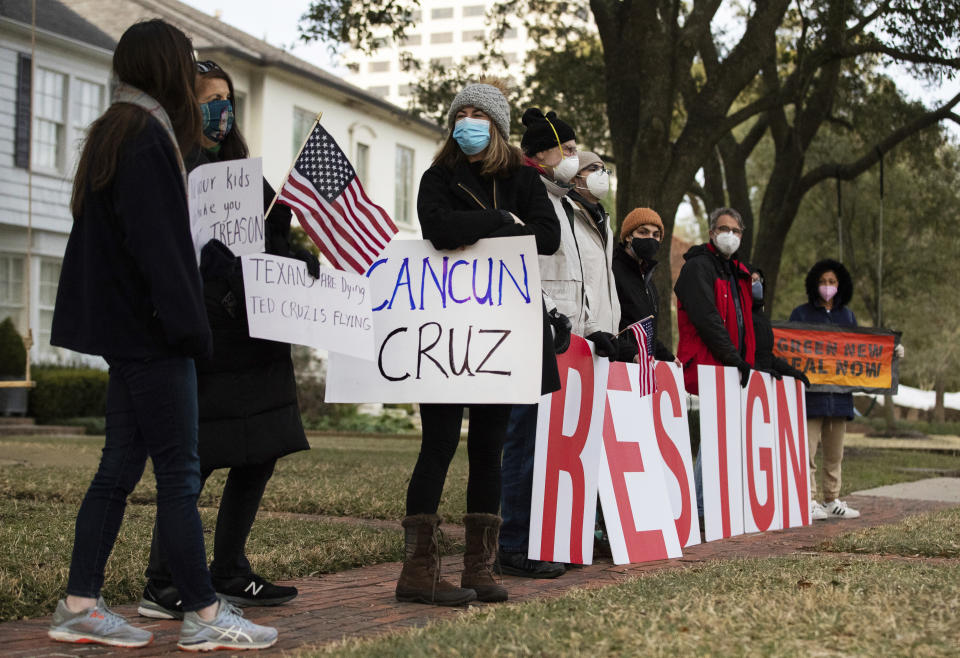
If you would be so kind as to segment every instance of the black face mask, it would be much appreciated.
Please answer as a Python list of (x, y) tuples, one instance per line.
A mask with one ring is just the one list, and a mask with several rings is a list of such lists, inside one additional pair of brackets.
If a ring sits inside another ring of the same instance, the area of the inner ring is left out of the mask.
[(631, 239), (630, 246), (635, 256), (641, 260), (648, 261), (653, 259), (660, 247), (660, 242), (654, 238), (635, 238)]

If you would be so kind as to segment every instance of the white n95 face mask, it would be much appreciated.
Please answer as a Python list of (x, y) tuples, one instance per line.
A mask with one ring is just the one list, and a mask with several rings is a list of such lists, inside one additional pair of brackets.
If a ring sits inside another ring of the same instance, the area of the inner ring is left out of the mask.
[(591, 172), (585, 179), (587, 190), (595, 197), (599, 199), (605, 197), (609, 189), (609, 175), (605, 170)]
[(557, 165), (554, 168), (554, 176), (557, 181), (563, 183), (569, 183), (576, 175), (579, 171), (579, 158), (576, 154), (565, 158)]
[(729, 256), (736, 252), (739, 247), (741, 242), (741, 238), (729, 232), (725, 233), (719, 233), (715, 238), (715, 242), (717, 249), (726, 256)]

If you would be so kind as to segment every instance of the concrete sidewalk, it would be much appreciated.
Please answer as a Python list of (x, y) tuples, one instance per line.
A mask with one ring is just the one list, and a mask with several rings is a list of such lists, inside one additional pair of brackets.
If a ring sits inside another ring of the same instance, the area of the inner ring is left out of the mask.
[[(300, 597), (290, 604), (274, 608), (249, 608), (246, 615), (256, 622), (277, 626), (281, 639), (274, 648), (261, 654), (276, 654), (305, 646), (325, 644), (346, 637), (371, 636), (461, 615), (464, 610), (397, 602), (392, 594), (400, 568), (399, 563), (389, 563), (317, 577), (288, 581), (300, 589)], [(846, 500), (863, 513), (859, 519), (822, 521), (808, 527), (740, 536), (687, 548), (680, 559), (632, 565), (616, 566), (608, 560), (569, 572), (556, 580), (532, 580), (507, 576), (503, 579), (513, 603), (560, 595), (574, 587), (596, 587), (616, 583), (638, 575), (660, 570), (682, 568), (708, 560), (748, 557), (784, 556), (811, 549), (823, 541), (847, 531), (894, 523), (909, 515), (954, 506), (949, 502), (892, 498), (876, 493), (868, 495), (852, 495)], [(120, 605), (115, 610), (155, 634), (155, 642), (146, 648), (133, 651), (99, 646), (56, 643), (45, 637), (49, 617), (0, 624), (0, 653), (5, 656), (77, 656), (121, 654), (142, 657), (175, 653), (180, 622), (147, 620), (136, 616), (136, 605)], [(458, 582), (462, 560), (459, 555), (443, 559), (443, 572), (451, 581)]]

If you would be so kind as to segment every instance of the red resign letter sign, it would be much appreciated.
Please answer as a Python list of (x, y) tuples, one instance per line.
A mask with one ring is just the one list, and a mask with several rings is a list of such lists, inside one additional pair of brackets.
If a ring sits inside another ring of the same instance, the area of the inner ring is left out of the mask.
[(782, 527), (787, 528), (810, 524), (809, 511), (809, 484), (807, 426), (804, 389), (803, 383), (790, 377), (775, 382), (780, 470), (782, 506)]
[(682, 555), (667, 489), (665, 475), (654, 429), (652, 395), (640, 396), (639, 391), (639, 366), (616, 361), (610, 365), (605, 411), (599, 482), (599, 491), (614, 561), (617, 565), (678, 557)]
[(601, 440), (609, 363), (607, 359), (594, 357), (589, 341), (574, 335), (568, 350), (558, 358), (562, 390), (542, 397), (539, 405), (528, 555), (530, 559), (585, 564), (591, 564), (593, 546)]
[(705, 536), (707, 542), (744, 533), (740, 395), (739, 373), (736, 368), (704, 365), (698, 365), (698, 378), (700, 409), (700, 450), (704, 506)]
[(744, 532), (753, 532), (780, 529), (780, 487), (776, 414), (771, 375), (752, 370), (746, 390), (741, 391), (742, 408), (744, 492)]

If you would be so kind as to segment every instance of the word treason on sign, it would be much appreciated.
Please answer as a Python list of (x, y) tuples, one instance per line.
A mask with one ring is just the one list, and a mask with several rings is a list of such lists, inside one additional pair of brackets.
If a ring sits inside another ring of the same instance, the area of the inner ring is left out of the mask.
[(898, 385), (898, 361), (894, 354), (895, 346), (899, 343), (900, 333), (882, 329), (841, 327), (818, 324), (796, 323), (774, 323), (774, 354), (805, 373), (812, 383), (811, 390), (837, 392), (846, 391), (885, 392), (895, 393)]
[[(635, 364), (611, 363), (594, 355), (588, 342), (575, 336), (567, 353), (557, 356), (563, 389), (541, 399), (538, 418), (529, 548), (530, 559), (583, 563), (591, 563), (596, 499), (599, 494), (614, 561), (618, 564), (679, 557), (683, 548), (700, 542), (682, 370), (671, 363), (656, 363), (656, 392), (646, 396), (639, 395), (639, 368)], [(746, 390), (741, 389), (737, 369), (700, 366), (701, 438), (707, 540), (744, 533), (809, 524), (804, 387), (790, 377), (775, 382), (765, 373), (753, 372)]]
[(203, 246), (215, 238), (227, 246), (236, 255), (260, 253), (265, 250), (265, 240), (262, 174), (260, 157), (247, 159), (211, 163), (199, 166), (190, 172), (188, 179), (188, 201), (191, 223), (191, 231), (198, 260)]
[(532, 403), (539, 399), (543, 337), (543, 315), (535, 241), (528, 237), (486, 239), (457, 252), (438, 252), (426, 241), (394, 240), (366, 273), (371, 284), (377, 355), (371, 365), (337, 356), (331, 356), (326, 399), (331, 402), (413, 402)]

